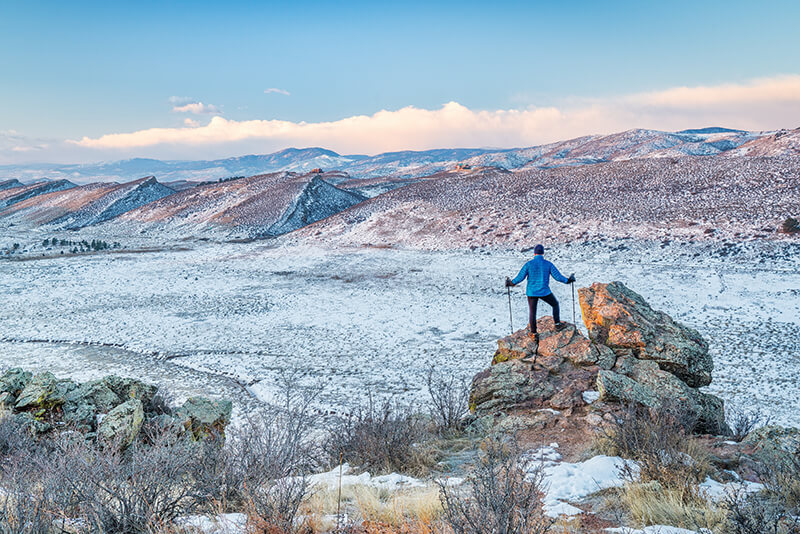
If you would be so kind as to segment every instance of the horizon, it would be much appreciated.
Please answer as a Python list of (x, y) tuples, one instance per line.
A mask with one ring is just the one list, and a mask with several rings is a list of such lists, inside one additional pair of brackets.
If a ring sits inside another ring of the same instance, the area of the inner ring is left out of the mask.
[(367, 154), (452, 147), (528, 147), (591, 134), (602, 135), (636, 128), (677, 131), (712, 123), (750, 131), (768, 131), (800, 125), (800, 37), (793, 28), (800, 6), (787, 0), (761, 5), (738, 2), (647, 4), (630, 1), (599, 4), (582, 1), (568, 5), (504, 1), (489, 8), (478, 2), (412, 2), (393, 7), (357, 1), (335, 6), (307, 0), (291, 4), (230, 2), (222, 8), (213, 2), (139, 3), (136, 7), (87, 1), (65, 5), (47, 1), (0, 5), (0, 61), (4, 74), (0, 100), (0, 165), (60, 162), (74, 164), (137, 158), (168, 160), (220, 160), (236, 154), (268, 154), (289, 146), (319, 146), (344, 154)]
[(638, 130), (655, 131), (674, 134), (691, 134), (704, 130), (717, 129), (732, 132), (745, 132), (757, 134), (768, 134), (775, 131), (789, 130), (794, 128), (781, 128), (773, 130), (744, 130), (719, 126), (707, 126), (674, 131), (658, 130), (636, 127), (617, 132), (591, 134), (565, 139), (560, 139), (553, 142), (526, 146), (493, 147), (489, 146), (448, 146), (417, 150), (393, 150), (384, 152), (370, 153), (361, 152), (345, 153), (339, 152), (323, 146), (288, 146), (270, 152), (258, 153), (253, 152), (247, 153), (228, 155), (219, 158), (207, 159), (165, 159), (137, 156), (119, 159), (98, 160), (76, 163), (49, 161), (8, 164), (0, 164), (0, 168), (34, 167), (38, 165), (49, 165), (66, 167), (75, 166), (88, 166), (140, 160), (147, 161), (156, 161), (164, 163), (174, 163), (208, 161), (220, 161), (240, 158), (269, 156), (290, 151), (297, 151), (320, 150), (330, 152), (342, 157), (360, 157), (371, 158), (383, 155), (409, 152), (414, 153), (423, 153), (432, 151), (481, 150), (488, 153), (521, 150), (577, 139), (581, 137), (599, 137)]

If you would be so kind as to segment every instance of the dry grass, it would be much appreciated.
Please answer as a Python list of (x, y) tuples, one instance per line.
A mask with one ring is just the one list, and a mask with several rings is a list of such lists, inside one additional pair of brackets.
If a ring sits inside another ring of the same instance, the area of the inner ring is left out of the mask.
[(304, 512), (309, 519), (308, 523), (314, 532), (325, 532), (336, 528), (336, 510), (348, 518), (347, 523), (359, 525), (360, 531), (373, 532), (431, 532), (442, 511), (439, 496), (438, 486), (430, 486), (394, 491), (381, 490), (370, 486), (357, 485), (342, 487), (340, 508), (338, 489), (328, 489), (313, 492), (304, 505)]
[(724, 510), (703, 498), (696, 490), (685, 491), (684, 488), (666, 488), (656, 481), (645, 483), (628, 483), (624, 487), (613, 493), (615, 502), (623, 507), (629, 515), (632, 522), (639, 527), (651, 525), (670, 525), (692, 530), (708, 529), (714, 532), (722, 532), (727, 517)]
[(592, 448), (599, 453), (636, 460), (640, 470), (636, 473), (630, 472), (624, 473), (631, 482), (640, 480), (644, 482), (657, 481), (666, 488), (677, 489), (687, 495), (697, 491), (697, 485), (714, 471), (708, 450), (686, 430), (693, 427), (692, 421), (688, 421), (679, 407), (667, 406), (657, 409), (651, 409), (635, 406), (628, 406), (615, 424), (597, 437)]

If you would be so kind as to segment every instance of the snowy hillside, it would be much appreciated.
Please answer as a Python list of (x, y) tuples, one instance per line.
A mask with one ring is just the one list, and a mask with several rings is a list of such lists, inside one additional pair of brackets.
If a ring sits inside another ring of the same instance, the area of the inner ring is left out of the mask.
[(784, 218), (800, 212), (800, 158), (710, 158), (697, 156), (680, 158), (647, 158), (572, 167), (510, 171), (492, 168), (477, 169), (464, 173), (442, 173), (438, 178), (422, 180), (388, 192), (297, 232), (296, 239), (362, 246), (366, 244), (431, 249), (446, 249), (487, 246), (526, 247), (542, 241), (565, 241), (629, 236), (656, 239), (742, 239), (774, 237)]
[(8, 180), (0, 181), (0, 190), (3, 190), (11, 188), (15, 188), (23, 186), (23, 184), (17, 180), (15, 179), (10, 179), (12, 180)]
[(103, 222), (139, 206), (173, 193), (173, 190), (157, 182), (154, 178), (150, 177), (122, 184), (114, 183), (97, 183), (57, 190), (30, 197), (11, 205), (0, 211), (0, 216), (8, 222), (13, 222), (17, 224), (53, 225), (67, 229), (75, 229)]
[(251, 176), (282, 171), (305, 173), (317, 168), (347, 172), (354, 179), (366, 179), (378, 177), (415, 178), (454, 168), (459, 164), (471, 166), (493, 166), (505, 168), (570, 166), (638, 158), (708, 156), (726, 153), (733, 155), (768, 155), (773, 156), (797, 154), (800, 146), (797, 130), (776, 132), (750, 132), (713, 127), (672, 132), (638, 129), (606, 135), (593, 135), (532, 147), (508, 149), (443, 149), (393, 152), (375, 155), (343, 155), (321, 148), (287, 149), (264, 155), (251, 155), (208, 161), (165, 161), (139, 158), (121, 161), (78, 165), (41, 164), (0, 167), (0, 175), (8, 179), (16, 179), (27, 182), (44, 179), (67, 179), (83, 183), (97, 181), (127, 181), (153, 175), (161, 182), (193, 182), (214, 181), (235, 176)]
[(4, 189), (0, 189), (0, 209), (34, 197), (57, 191), (73, 188), (76, 185), (66, 180), (58, 180), (56, 181), (49, 181), (39, 182), (28, 185), (23, 185), (13, 186)]
[(362, 201), (366, 197), (339, 188), (325, 179), (330, 177), (332, 181), (342, 178), (341, 173), (305, 174), (282, 172), (201, 185), (182, 191), (134, 209), (117, 218), (114, 224), (132, 226), (137, 229), (147, 229), (180, 235), (203, 235), (208, 233), (234, 237), (258, 237), (279, 235), (338, 212)]

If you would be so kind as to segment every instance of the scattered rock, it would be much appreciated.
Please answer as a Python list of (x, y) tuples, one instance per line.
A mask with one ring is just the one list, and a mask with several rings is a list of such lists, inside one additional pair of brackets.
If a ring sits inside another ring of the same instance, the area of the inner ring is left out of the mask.
[(141, 400), (144, 405), (149, 405), (152, 401), (157, 391), (157, 387), (132, 378), (124, 378), (113, 375), (104, 378), (103, 382), (123, 401), (133, 398)]
[(756, 451), (764, 453), (788, 453), (794, 455), (800, 455), (800, 429), (792, 427), (770, 426), (766, 426), (754, 430), (747, 435), (743, 443), (750, 446)]
[(232, 410), (232, 403), (228, 400), (220, 400), (216, 401), (201, 397), (191, 397), (175, 412), (175, 417), (197, 440), (216, 435), (224, 436), (225, 427), (229, 423)]
[(118, 444), (122, 447), (127, 447), (132, 443), (138, 434), (144, 421), (144, 413), (142, 401), (135, 398), (131, 398), (113, 409), (104, 417), (98, 427), (98, 435), (105, 440), (112, 443)]
[(20, 423), (35, 434), (45, 434), (52, 431), (71, 432), (90, 440), (101, 437), (105, 440), (118, 441), (126, 447), (140, 434), (140, 429), (146, 424), (148, 429), (174, 434), (176, 440), (191, 430), (194, 440), (214, 436), (224, 436), (225, 427), (230, 421), (232, 403), (226, 400), (213, 401), (202, 397), (194, 397), (188, 400), (177, 416), (161, 414), (152, 404), (158, 388), (135, 379), (113, 376), (81, 383), (68, 379), (57, 379), (52, 373), (44, 372), (34, 376), (21, 369), (11, 369), (0, 377), (0, 406), (5, 406)]
[(15, 408), (19, 410), (40, 409), (50, 409), (64, 403), (63, 389), (59, 387), (59, 383), (54, 375), (48, 372), (44, 372), (34, 376), (21, 392), (15, 404)]
[(5, 372), (0, 379), (0, 404), (8, 406), (15, 404), (17, 397), (30, 381), (32, 377), (32, 373), (25, 371), (20, 368), (13, 368)]

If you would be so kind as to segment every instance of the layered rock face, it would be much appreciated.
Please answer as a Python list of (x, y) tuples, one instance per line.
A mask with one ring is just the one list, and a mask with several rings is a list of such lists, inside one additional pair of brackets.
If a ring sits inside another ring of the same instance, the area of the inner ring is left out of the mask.
[[(581, 306), (589, 337), (584, 337), (572, 324), (557, 332), (550, 316), (538, 320), (537, 325), (540, 337), (538, 342), (524, 329), (500, 340), (490, 368), (476, 375), (473, 381), (470, 400), (473, 413), (480, 418), (497, 413), (525, 409), (546, 409), (566, 411), (570, 415), (574, 410), (595, 411), (595, 418), (619, 410), (623, 404), (633, 403), (654, 408), (666, 403), (679, 406), (697, 420), (696, 431), (720, 434), (726, 430), (723, 401), (697, 388), (710, 383), (713, 364), (706, 343), (697, 331), (675, 322), (668, 315), (652, 309), (643, 298), (619, 282), (608, 284), (597, 283), (579, 290)], [(596, 398), (600, 400), (589, 409), (588, 405)]]

